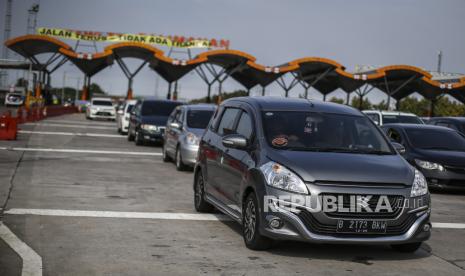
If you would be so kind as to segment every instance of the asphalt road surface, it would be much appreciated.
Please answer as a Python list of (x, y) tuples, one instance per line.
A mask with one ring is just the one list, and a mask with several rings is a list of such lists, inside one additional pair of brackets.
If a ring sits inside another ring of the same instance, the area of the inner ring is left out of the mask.
[(244, 246), (239, 226), (219, 214), (205, 215), (196, 213), (193, 206), (192, 172), (177, 172), (173, 164), (162, 162), (160, 146), (138, 147), (116, 133), (114, 122), (86, 121), (81, 113), (49, 119), (38, 123), (21, 125), (18, 141), (0, 141), (0, 207), (4, 207), (0, 227), (0, 275), (19, 275), (23, 272), (32, 275), (198, 275), (202, 274), (225, 275), (397, 275), (465, 275), (465, 194), (433, 194), (433, 211), (432, 220), (435, 224), (431, 240), (414, 254), (399, 254), (386, 246), (320, 245), (283, 241), (274, 249), (263, 252), (253, 252)]

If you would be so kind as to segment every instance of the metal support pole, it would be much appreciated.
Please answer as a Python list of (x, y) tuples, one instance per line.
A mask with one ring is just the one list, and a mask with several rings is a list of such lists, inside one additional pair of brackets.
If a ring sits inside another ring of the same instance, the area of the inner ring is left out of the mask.
[(250, 88), (247, 88), (247, 96), (250, 96)]
[(437, 99), (435, 96), (434, 98), (430, 100), (430, 106), (429, 113), (429, 117), (433, 117), (435, 116), (434, 113), (435, 106)]
[(166, 99), (167, 97), (167, 100), (171, 99), (171, 90), (172, 82), (169, 82), (168, 85), (168, 91)]
[(208, 83), (207, 86), (208, 86), (207, 91), (207, 103), (211, 103), (211, 89), (212, 83)]
[(304, 91), (304, 98), (307, 99), (308, 99), (308, 93), (309, 87), (305, 86), (304, 89), (305, 93)]
[(323, 94), (323, 101), (326, 101), (326, 98), (327, 94), (325, 94), (327, 93)]
[(347, 92), (346, 101), (346, 105), (350, 105), (350, 96), (351, 92)]
[(265, 96), (265, 88), (267, 87), (263, 86), (262, 87), (262, 96)]
[(179, 82), (175, 81), (174, 86), (174, 90), (172, 94), (172, 98), (173, 100), (177, 100), (178, 90), (178, 83)]

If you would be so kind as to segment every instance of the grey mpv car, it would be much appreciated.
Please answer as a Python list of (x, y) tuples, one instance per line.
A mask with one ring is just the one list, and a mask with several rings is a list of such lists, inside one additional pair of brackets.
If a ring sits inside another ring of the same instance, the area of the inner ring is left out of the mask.
[(205, 130), (216, 108), (216, 105), (206, 104), (194, 104), (192, 105), (188, 105), (178, 106), (171, 114), (168, 119), (164, 136), (163, 152), (163, 160), (167, 162), (174, 159), (177, 170), (181, 171), (195, 166), (200, 138)]
[(200, 212), (209, 212), (215, 207), (241, 224), (245, 243), (248, 248), (256, 250), (269, 248), (274, 240), (295, 240), (326, 243), (388, 244), (401, 252), (414, 252), (430, 235), (430, 196), (424, 176), (400, 156), (401, 145), (391, 143), (369, 118), (357, 110), (343, 105), (302, 99), (262, 97), (245, 97), (227, 100), (217, 110), (200, 142), (198, 159), (194, 172), (195, 209)]

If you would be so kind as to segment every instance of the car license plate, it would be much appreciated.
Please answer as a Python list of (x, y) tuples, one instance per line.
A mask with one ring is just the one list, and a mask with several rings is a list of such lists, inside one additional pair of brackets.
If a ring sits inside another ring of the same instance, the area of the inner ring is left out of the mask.
[(387, 226), (387, 221), (369, 220), (339, 220), (337, 226), (337, 232), (342, 233), (347, 233), (368, 234), (385, 234)]

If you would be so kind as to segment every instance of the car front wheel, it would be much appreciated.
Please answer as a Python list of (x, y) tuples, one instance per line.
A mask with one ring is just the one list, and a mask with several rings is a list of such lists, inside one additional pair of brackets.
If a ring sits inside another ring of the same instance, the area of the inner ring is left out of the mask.
[(175, 160), (176, 168), (178, 171), (183, 171), (187, 169), (186, 165), (183, 163), (182, 158), (181, 152), (179, 146), (178, 146), (176, 150), (176, 156)]
[(205, 199), (205, 195), (204, 193), (205, 189), (204, 185), (204, 181), (203, 177), (202, 172), (199, 171), (197, 174), (195, 183), (194, 188), (194, 200), (195, 208), (197, 212), (207, 213), (212, 211), (214, 209), (212, 205), (208, 203)]
[(243, 206), (242, 219), (242, 229), (244, 241), (247, 248), (254, 250), (262, 250), (269, 249), (272, 245), (273, 241), (270, 239), (260, 234), (260, 214), (258, 202), (255, 193), (250, 193), (247, 198)]

